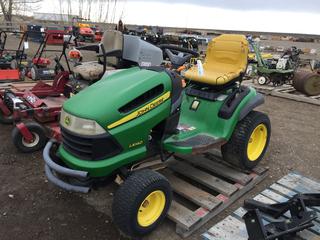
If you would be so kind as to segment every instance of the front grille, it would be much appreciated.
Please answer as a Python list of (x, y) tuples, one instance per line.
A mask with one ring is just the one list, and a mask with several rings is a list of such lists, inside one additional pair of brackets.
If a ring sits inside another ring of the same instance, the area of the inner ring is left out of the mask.
[(86, 160), (96, 161), (105, 159), (109, 158), (118, 154), (122, 151), (122, 148), (118, 142), (110, 135), (108, 133), (100, 135), (94, 136), (87, 136), (79, 135), (75, 133), (69, 131), (61, 126), (62, 140), (62, 145), (64, 149), (73, 155), (81, 159)]

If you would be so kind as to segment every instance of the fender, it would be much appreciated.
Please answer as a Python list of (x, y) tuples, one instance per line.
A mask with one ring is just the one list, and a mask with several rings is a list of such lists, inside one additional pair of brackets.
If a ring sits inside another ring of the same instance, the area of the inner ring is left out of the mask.
[(24, 123), (21, 122), (21, 123), (16, 124), (16, 126), (19, 130), (24, 139), (28, 142), (31, 142), (33, 140), (33, 136), (31, 132), (29, 130)]
[(259, 93), (257, 93), (257, 95), (247, 103), (245, 107), (241, 110), (239, 117), (239, 121), (240, 121), (248, 115), (252, 110), (261, 105), (264, 104), (265, 100), (263, 95)]

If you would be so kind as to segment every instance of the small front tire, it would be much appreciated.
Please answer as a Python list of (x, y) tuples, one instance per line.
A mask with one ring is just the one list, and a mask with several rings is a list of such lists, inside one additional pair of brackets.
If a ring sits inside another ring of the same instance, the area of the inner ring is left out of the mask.
[(140, 237), (150, 233), (159, 225), (166, 216), (171, 204), (172, 198), (172, 192), (171, 187), (167, 179), (157, 172), (150, 170), (141, 170), (136, 172), (135, 172), (127, 178), (116, 193), (113, 202), (112, 211), (113, 219), (118, 228), (125, 234), (131, 237)]
[(264, 76), (260, 76), (258, 79), (259, 86), (260, 85), (266, 85), (267, 83), (267, 78)]
[(271, 126), (270, 121), (267, 115), (263, 113), (255, 111), (252, 111), (242, 120), (238, 123), (231, 137), (227, 143), (221, 147), (223, 159), (233, 165), (241, 168), (242, 169), (252, 169), (257, 166), (262, 159), (267, 149), (270, 140), (271, 130)]
[(31, 122), (25, 124), (25, 127), (30, 131), (33, 136), (33, 140), (30, 142), (26, 141), (26, 140), (21, 133), (19, 128), (15, 127), (12, 132), (12, 139), (13, 143), (19, 151), (23, 152), (24, 153), (30, 153), (38, 151), (44, 148), (44, 147), (47, 142), (47, 138), (45, 130), (42, 126), (36, 123)]

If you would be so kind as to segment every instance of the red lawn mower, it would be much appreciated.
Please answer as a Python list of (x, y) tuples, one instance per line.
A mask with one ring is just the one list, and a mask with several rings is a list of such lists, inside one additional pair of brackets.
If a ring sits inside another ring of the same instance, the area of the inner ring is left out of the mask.
[[(8, 31), (1, 31), (0, 34), (0, 82), (2, 83), (7, 82), (11, 82), (20, 81), (24, 80), (25, 73), (25, 69), (28, 64), (27, 57), (25, 51), (28, 46), (28, 32)], [(6, 48), (7, 39), (9, 34), (20, 35), (20, 40), (17, 49), (10, 49)]]
[[(58, 123), (62, 104), (69, 98), (73, 88), (69, 84), (70, 74), (72, 74), (65, 51), (68, 47), (69, 42), (65, 42), (63, 48), (61, 56), (58, 60), (57, 64), (59, 64), (60, 68), (53, 81), (46, 82), (40, 81), (32, 85), (26, 86), (26, 83), (20, 84), (12, 84), (10, 87), (4, 86), (0, 90), (0, 122), (4, 124), (14, 124), (15, 126), (12, 133), (13, 144), (21, 151), (27, 153), (36, 151), (42, 149), (46, 143), (48, 138), (54, 138), (59, 139), (59, 125)], [(65, 71), (63, 67), (60, 63), (62, 56), (65, 56), (68, 71)]]
[(30, 88), (22, 89), (12, 87), (9, 89), (2, 90), (0, 93), (0, 122), (6, 124), (13, 123), (15, 127), (12, 133), (13, 142), (18, 149), (23, 152), (33, 152), (43, 148), (47, 141), (47, 138), (58, 138), (59, 134), (59, 126), (58, 122), (62, 104), (69, 98), (72, 91), (71, 87), (67, 84), (69, 80), (69, 71), (63, 71), (56, 75), (52, 85), (44, 82), (40, 81)]
[[(72, 36), (69, 34), (63, 34), (60, 32), (49, 31), (51, 32), (44, 33), (45, 35), (37, 51), (32, 60), (32, 65), (29, 70), (28, 76), (33, 80), (53, 80), (58, 72), (63, 71), (63, 68), (60, 62), (62, 58), (65, 58), (68, 69), (70, 69), (66, 54), (66, 50), (71, 43)], [(47, 49), (48, 43), (52, 41), (53, 36), (57, 36), (58, 35), (62, 35), (62, 38), (68, 41), (63, 41), (63, 44), (61, 44), (63, 47), (62, 51), (59, 49)], [(52, 67), (52, 61), (48, 58), (43, 56), (48, 52), (53, 53), (61, 52), (60, 56), (56, 56), (54, 59), (54, 67)]]

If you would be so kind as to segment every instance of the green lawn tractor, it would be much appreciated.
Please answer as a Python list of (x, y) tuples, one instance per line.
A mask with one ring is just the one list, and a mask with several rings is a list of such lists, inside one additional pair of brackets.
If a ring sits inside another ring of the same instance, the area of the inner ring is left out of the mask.
[[(251, 169), (257, 165), (265, 154), (271, 134), (271, 128), (268, 116), (253, 109), (264, 103), (264, 98), (252, 88), (240, 85), (247, 67), (248, 51), (248, 42), (243, 35), (221, 35), (213, 40), (209, 45), (205, 61), (187, 70), (184, 77), (188, 83), (186, 88), (182, 87), (183, 78), (174, 71), (159, 67), (134, 67), (114, 74), (94, 84), (65, 102), (60, 120), (62, 139), (61, 145), (51, 140), (44, 149), (45, 170), (48, 181), (66, 190), (87, 193), (92, 185), (101, 180), (120, 176), (123, 182), (115, 194), (112, 209), (114, 223), (126, 235), (137, 237), (147, 234), (154, 230), (165, 217), (170, 207), (172, 196), (172, 192), (169, 181), (159, 173), (148, 169), (134, 170), (133, 166), (151, 157), (158, 156), (164, 161), (176, 154), (200, 154), (211, 148), (220, 147), (224, 160), (240, 168)], [(164, 51), (175, 66), (189, 60), (192, 56), (166, 46)]]
[(254, 66), (258, 76), (258, 83), (261, 85), (265, 85), (271, 83), (275, 86), (280, 86), (284, 84), (290, 84), (295, 72), (299, 65), (299, 56), (301, 50), (294, 47), (291, 48), (290, 51), (285, 52), (278, 60), (267, 60), (263, 59), (262, 55), (258, 47), (253, 40), (249, 39), (249, 42), (255, 53), (255, 58), (256, 63)]

